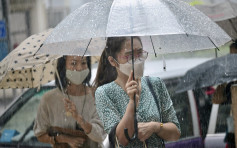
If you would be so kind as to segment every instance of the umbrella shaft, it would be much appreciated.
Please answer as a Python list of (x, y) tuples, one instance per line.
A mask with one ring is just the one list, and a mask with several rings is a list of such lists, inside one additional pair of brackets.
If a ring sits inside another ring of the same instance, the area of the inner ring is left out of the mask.
[(135, 80), (134, 71), (134, 55), (133, 42), (133, 37), (131, 37), (131, 43), (132, 57), (132, 64), (133, 76), (133, 80)]

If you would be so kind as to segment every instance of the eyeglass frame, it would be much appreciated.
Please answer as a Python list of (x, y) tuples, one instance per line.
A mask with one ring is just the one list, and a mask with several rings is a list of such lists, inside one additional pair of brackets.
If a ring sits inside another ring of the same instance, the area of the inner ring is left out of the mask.
[[(134, 54), (134, 62), (138, 59), (140, 61), (145, 61), (147, 58), (149, 53), (147, 51), (143, 50), (142, 51), (138, 56), (135, 56)], [(130, 55), (124, 56), (119, 55), (119, 58), (126, 59), (127, 61), (127, 63), (132, 64), (132, 57), (129, 61), (129, 56), (133, 56), (132, 55), (131, 53)], [(144, 56), (147, 56), (143, 59), (140, 59), (139, 55), (140, 57), (141, 54), (145, 54), (143, 53), (147, 54)], [(116, 62), (118, 63), (117, 59)]]

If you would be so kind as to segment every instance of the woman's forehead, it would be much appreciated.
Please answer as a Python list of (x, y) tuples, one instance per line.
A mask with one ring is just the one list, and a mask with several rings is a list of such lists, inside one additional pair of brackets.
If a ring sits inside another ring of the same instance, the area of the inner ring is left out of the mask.
[(82, 61), (86, 60), (86, 58), (81, 56), (68, 56), (66, 57), (67, 61)]
[[(135, 38), (133, 40), (133, 49), (135, 50), (142, 49), (142, 46), (140, 40), (139, 40)], [(123, 48), (124, 52), (131, 52), (131, 40), (127, 40), (126, 39), (125, 44)]]

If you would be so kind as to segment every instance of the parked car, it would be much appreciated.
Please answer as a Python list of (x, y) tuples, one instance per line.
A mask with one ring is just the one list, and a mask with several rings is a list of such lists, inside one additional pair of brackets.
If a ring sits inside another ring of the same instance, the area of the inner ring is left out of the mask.
[[(145, 66), (145, 75), (155, 76), (159, 77), (164, 80), (171, 97), (181, 128), (181, 137), (179, 141), (175, 142), (167, 142), (166, 145), (167, 148), (175, 147), (176, 148), (191, 148), (200, 148), (204, 147), (203, 136), (203, 128), (201, 121), (202, 117), (198, 115), (200, 115), (200, 107), (203, 106), (200, 102), (201, 99), (207, 100), (204, 90), (189, 91), (177, 94), (175, 92), (176, 85), (178, 84), (180, 79), (185, 73), (188, 69), (200, 63), (205, 61), (207, 59), (201, 59), (199, 60), (195, 59), (190, 61), (185, 60), (182, 62), (187, 63), (191, 63), (191, 65), (187, 66), (183, 69), (179, 69), (176, 67), (167, 67), (167, 72), (162, 71), (162, 62), (158, 62), (150, 63)], [(56, 87), (53, 84), (42, 86), (39, 92), (37, 89), (29, 89), (26, 91), (13, 102), (11, 104), (0, 117), (0, 133), (3, 133), (5, 129), (15, 130), (19, 132), (19, 134), (13, 137), (11, 137), (10, 142), (0, 142), (0, 147), (50, 147), (50, 145), (44, 143), (38, 142), (34, 135), (33, 128), (33, 122), (37, 111), (38, 105), (43, 94), (52, 89)], [(104, 142), (105, 145), (108, 145), (108, 137)], [(155, 69), (154, 73), (147, 69)], [(180, 60), (175, 60), (176, 65)], [(169, 66), (169, 61), (166, 61), (168, 66)], [(204, 107), (206, 102), (204, 100)], [(152, 68), (149, 68), (149, 64)], [(92, 78), (95, 76), (92, 74)]]
[[(167, 148), (175, 147), (176, 148), (202, 148), (204, 147), (204, 143), (203, 141), (205, 137), (205, 134), (207, 130), (208, 123), (202, 122), (207, 118), (209, 118), (210, 114), (210, 111), (206, 110), (206, 115), (200, 117), (201, 113), (201, 108), (206, 108), (210, 106), (210, 104), (208, 100), (208, 96), (206, 95), (204, 90), (200, 89), (201, 90), (189, 90), (189, 91), (177, 94), (174, 91), (174, 89), (177, 85), (180, 79), (181, 78), (174, 78), (172, 79), (168, 79), (164, 80), (165, 83), (170, 94), (176, 114), (180, 124), (181, 132), (181, 136), (178, 142), (167, 142), (166, 145)], [(203, 106), (199, 103), (199, 99), (203, 99), (201, 98), (206, 98)]]
[[(160, 77), (165, 83), (170, 95), (173, 102), (174, 109), (176, 110), (176, 114), (180, 124), (181, 130), (181, 136), (179, 140), (175, 142), (166, 142), (166, 148), (172, 148), (170, 147), (181, 148), (204, 148), (204, 139), (206, 135), (207, 131), (208, 125), (211, 109), (212, 104), (209, 96), (205, 93), (205, 89), (191, 90), (181, 93), (175, 93), (175, 89), (182, 77), (186, 72), (186, 71), (195, 66), (208, 60), (209, 59), (177, 59), (175, 60), (166, 60), (167, 67), (167, 71), (163, 71), (163, 65), (162, 61), (160, 62), (155, 62), (145, 65), (145, 75)], [(151, 68), (155, 66), (157, 68)]]
[(230, 115), (231, 109), (231, 105), (229, 104), (225, 104), (221, 105), (217, 104), (214, 104), (212, 107), (210, 119), (209, 123), (208, 132), (205, 141), (205, 148), (225, 148), (226, 143), (224, 141), (227, 129), (227, 117), (231, 116)]
[[(42, 98), (43, 94), (52, 89), (56, 87), (53, 85), (45, 85), (47, 86), (42, 86), (40, 90), (38, 91), (37, 92), (37, 88), (31, 89), (29, 89), (16, 99), (11, 104), (0, 117), (0, 130), (1, 136), (0, 143), (0, 147), (16, 147), (20, 148), (33, 147), (35, 148), (40, 147), (50, 147), (50, 145), (44, 143), (38, 142), (37, 138), (34, 135), (33, 129), (34, 121), (35, 118), (37, 113), (37, 109), (41, 98)], [(9, 136), (7, 135), (6, 130), (10, 130), (11, 132), (15, 132), (16, 134)]]

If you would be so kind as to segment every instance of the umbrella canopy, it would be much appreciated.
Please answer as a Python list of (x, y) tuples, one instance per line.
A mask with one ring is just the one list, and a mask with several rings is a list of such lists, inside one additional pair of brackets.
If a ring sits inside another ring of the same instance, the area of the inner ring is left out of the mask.
[(226, 32), (231, 38), (235, 40), (236, 38), (237, 40), (237, 17), (231, 19), (220, 21), (217, 22), (217, 23), (222, 29), (226, 31)]
[[(72, 13), (59, 24), (45, 42), (43, 46), (39, 51), (42, 53), (64, 55), (76, 55), (97, 56), (101, 54), (105, 46), (107, 37), (136, 36), (141, 36), (141, 38), (144, 50), (150, 52), (154, 51), (159, 54), (199, 50), (204, 49), (215, 48), (224, 44), (230, 40), (230, 38), (219, 26), (212, 22), (209, 18), (199, 11), (184, 2), (177, 0), (107, 0), (96, 0), (86, 4), (76, 10)], [(129, 141), (136, 139), (138, 132), (137, 130), (136, 103), (134, 103), (134, 125), (135, 133), (132, 138), (129, 137), (127, 128), (125, 130), (125, 136)], [(131, 47), (133, 53), (133, 39), (131, 38)], [(133, 72), (134, 70), (134, 59), (132, 58)], [(136, 100), (135, 95), (134, 96), (134, 100)]]
[(46, 54), (40, 54), (36, 56), (33, 56), (42, 45), (43, 42), (46, 38), (52, 31), (52, 29), (49, 30), (38, 34), (36, 34), (31, 36), (25, 40), (15, 49), (3, 59), (0, 63), (0, 88), (2, 89), (13, 88), (30, 88), (37, 87), (41, 85), (49, 82), (54, 79), (54, 71), (53, 60), (59, 58), (59, 56), (52, 55)]
[(201, 11), (211, 18), (214, 21), (221, 21), (237, 17), (237, 0), (182, 0), (184, 1), (189, 3), (189, 4), (194, 6)]
[(194, 89), (217, 85), (224, 83), (226, 83), (237, 80), (237, 54), (229, 54), (225, 56), (224, 56), (214, 59), (208, 61), (193, 68), (189, 70), (181, 80), (176, 89), (176, 92), (181, 92)]
[(97, 0), (86, 4), (74, 11), (57, 26), (45, 42), (43, 47), (40, 49), (40, 53), (71, 55), (100, 55), (104, 48), (106, 41), (106, 37), (131, 36), (141, 36), (144, 49), (150, 52), (154, 50), (159, 54), (207, 49), (214, 48), (222, 45), (231, 40), (230, 37), (217, 25), (206, 16), (198, 10), (182, 1), (176, 0), (116, 0), (112, 1), (108, 0)]
[(208, 16), (214, 21), (216, 21), (218, 25), (228, 33), (232, 39), (237, 39), (237, 0), (182, 0), (194, 6)]

